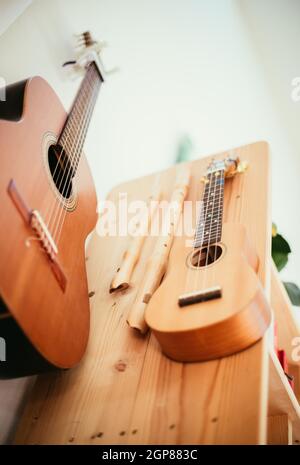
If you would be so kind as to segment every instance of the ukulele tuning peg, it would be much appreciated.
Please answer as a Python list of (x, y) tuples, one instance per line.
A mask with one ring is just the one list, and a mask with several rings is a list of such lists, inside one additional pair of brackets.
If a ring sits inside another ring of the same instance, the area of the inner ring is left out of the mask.
[(248, 161), (243, 160), (238, 163), (237, 170), (238, 173), (243, 173), (248, 169), (249, 165)]

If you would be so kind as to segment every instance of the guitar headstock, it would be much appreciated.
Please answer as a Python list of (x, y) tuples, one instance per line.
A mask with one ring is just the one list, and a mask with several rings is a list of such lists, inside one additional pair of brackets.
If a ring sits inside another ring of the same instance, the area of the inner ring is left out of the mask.
[(102, 77), (104, 81), (107, 75), (117, 71), (117, 67), (108, 71), (104, 67), (101, 57), (102, 52), (105, 47), (107, 47), (107, 43), (104, 41), (95, 40), (92, 35), (90, 31), (86, 31), (80, 34), (74, 35), (75, 41), (75, 45), (74, 45), (76, 56), (75, 60), (66, 62), (63, 66), (72, 65), (72, 74), (76, 76), (82, 75), (85, 71), (87, 67), (91, 62), (95, 62)]

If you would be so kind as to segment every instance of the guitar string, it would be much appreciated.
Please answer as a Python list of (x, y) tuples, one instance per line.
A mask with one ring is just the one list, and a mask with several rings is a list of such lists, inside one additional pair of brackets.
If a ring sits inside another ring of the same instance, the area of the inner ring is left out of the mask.
[[(72, 116), (69, 135), (73, 136), (73, 142), (71, 146), (70, 142), (67, 147), (65, 142), (63, 147), (67, 149), (67, 154), (69, 158), (68, 170), (63, 172), (58, 189), (62, 194), (58, 205), (52, 219), (53, 225), (54, 226), (53, 239), (56, 240), (56, 235), (58, 230), (61, 230), (60, 221), (62, 216), (64, 218), (67, 211), (64, 196), (69, 189), (73, 179), (76, 174), (78, 165), (78, 158), (79, 148), (83, 139), (87, 125), (86, 125), (93, 102), (92, 101), (94, 90), (91, 85), (93, 77), (93, 69), (89, 69), (90, 73), (86, 75), (85, 81), (81, 91), (79, 100), (77, 100), (76, 109)], [(74, 124), (77, 126), (74, 134)], [(74, 176), (72, 176), (72, 169), (74, 172)], [(78, 134), (76, 138), (76, 129)], [(66, 140), (71, 139), (68, 136)], [(64, 187), (61, 186), (64, 181)]]
[[(96, 101), (96, 97), (100, 88), (101, 83), (97, 81), (91, 95), (92, 102), (88, 111), (86, 120), (85, 124), (85, 128), (81, 136), (81, 139), (78, 144), (76, 151), (76, 165), (75, 172), (77, 172), (77, 169), (81, 158), (81, 154), (83, 150), (83, 146), (86, 135), (86, 130), (89, 125), (92, 116)], [(56, 241), (58, 245), (61, 236), (62, 230), (63, 225), (66, 218), (67, 211), (65, 208), (63, 212), (62, 212), (58, 221), (59, 226), (57, 232), (57, 236)]]
[[(75, 137), (73, 144), (70, 148), (70, 154), (73, 150), (73, 155), (71, 156), (71, 160), (69, 172), (65, 178), (65, 183), (63, 187), (63, 192), (68, 192), (73, 179), (71, 171), (73, 169), (76, 174), (83, 146), (82, 142), (84, 141), (86, 134), (86, 130), (88, 126), (94, 105), (94, 97), (98, 88), (94, 82), (94, 86), (90, 85), (92, 81), (92, 74), (91, 77), (88, 81), (89, 86), (84, 95), (88, 102), (86, 107), (81, 111), (79, 122), (79, 129), (78, 131), (79, 137)], [(68, 209), (64, 208), (58, 211), (58, 217), (56, 220), (56, 226), (54, 232), (54, 239), (57, 240), (56, 236), (58, 232), (61, 232), (63, 223)], [(78, 120), (77, 123), (78, 126)]]
[[(86, 115), (85, 110), (85, 102), (87, 101), (89, 106), (88, 93), (88, 89), (86, 84), (90, 84), (90, 77), (88, 72), (85, 77), (84, 82), (80, 89), (78, 99), (76, 99), (74, 110), (71, 114), (70, 128), (66, 139), (62, 145), (63, 150), (67, 149), (66, 152), (69, 162), (67, 166), (67, 170), (64, 170), (59, 183), (58, 190), (60, 193), (60, 198), (52, 217), (53, 229), (54, 227), (53, 238), (55, 241), (55, 234), (57, 226), (56, 220), (61, 211), (64, 211), (66, 206), (64, 196), (66, 192), (66, 185), (68, 181), (68, 177), (70, 177), (68, 187), (72, 181), (72, 169), (75, 173), (73, 162), (75, 158), (75, 152), (73, 152), (73, 147), (76, 142), (79, 141), (79, 137), (76, 138), (76, 128), (78, 136), (82, 130)], [(67, 142), (73, 137), (73, 143)], [(64, 183), (63, 189), (62, 187), (62, 183)]]
[[(74, 120), (72, 118), (66, 121), (69, 126), (69, 130), (66, 138), (64, 142), (61, 146), (61, 150), (53, 173), (52, 178), (54, 180), (59, 166), (61, 161), (61, 158), (65, 150), (68, 146), (68, 141), (71, 137), (71, 135), (75, 129), (74, 124)], [(55, 194), (54, 202), (50, 203), (50, 207), (49, 207), (45, 216), (45, 222), (49, 231), (51, 231), (51, 222), (53, 219), (53, 214), (57, 205), (63, 208), (61, 205), (61, 195), (58, 199)], [(76, 98), (71, 109), (69, 115), (74, 115), (75, 111), (78, 115), (78, 105), (75, 106), (76, 101), (78, 103)], [(60, 182), (59, 187), (55, 186), (59, 193), (59, 191), (61, 184), (61, 179)]]

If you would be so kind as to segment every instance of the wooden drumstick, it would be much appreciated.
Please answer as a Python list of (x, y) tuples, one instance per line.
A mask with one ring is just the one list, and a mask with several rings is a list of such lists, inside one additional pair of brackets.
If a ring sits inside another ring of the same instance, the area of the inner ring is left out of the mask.
[(169, 255), (174, 237), (183, 208), (184, 202), (188, 192), (190, 177), (190, 167), (186, 165), (178, 165), (175, 186), (170, 202), (169, 213), (172, 208), (173, 216), (167, 214), (167, 224), (164, 224), (163, 234), (157, 241), (153, 253), (147, 262), (146, 267), (145, 274), (132, 307), (127, 318), (127, 322), (129, 326), (140, 331), (143, 335), (147, 332), (148, 328), (144, 318), (145, 309), (155, 291), (159, 286), (166, 271)]
[[(110, 293), (127, 289), (130, 285), (130, 280), (136, 264), (140, 256), (141, 252), (149, 227), (158, 205), (161, 193), (160, 180), (160, 174), (156, 178), (153, 188), (152, 193), (148, 199), (146, 217), (144, 216), (141, 221), (137, 226), (139, 234), (131, 238), (129, 248), (124, 252), (123, 260), (110, 286)], [(152, 202), (157, 202), (155, 203), (151, 205)]]

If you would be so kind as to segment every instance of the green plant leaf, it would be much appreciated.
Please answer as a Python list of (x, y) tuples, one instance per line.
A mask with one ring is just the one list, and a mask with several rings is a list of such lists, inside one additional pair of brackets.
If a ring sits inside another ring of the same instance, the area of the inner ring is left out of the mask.
[(283, 237), (283, 236), (279, 234), (275, 234), (277, 235), (272, 239), (272, 251), (273, 249), (276, 251), (289, 254), (291, 251), (290, 247), (288, 243)]
[(280, 271), (284, 268), (288, 261), (288, 256), (291, 251), (290, 247), (287, 241), (279, 234), (275, 234), (277, 235), (272, 237), (272, 257), (278, 270), (279, 271)]
[(288, 261), (288, 255), (284, 253), (276, 252), (272, 252), (272, 257), (278, 271), (281, 271), (286, 265)]
[(283, 282), (283, 283), (291, 301), (293, 305), (298, 306), (300, 306), (300, 290), (298, 286), (294, 283), (288, 282)]

